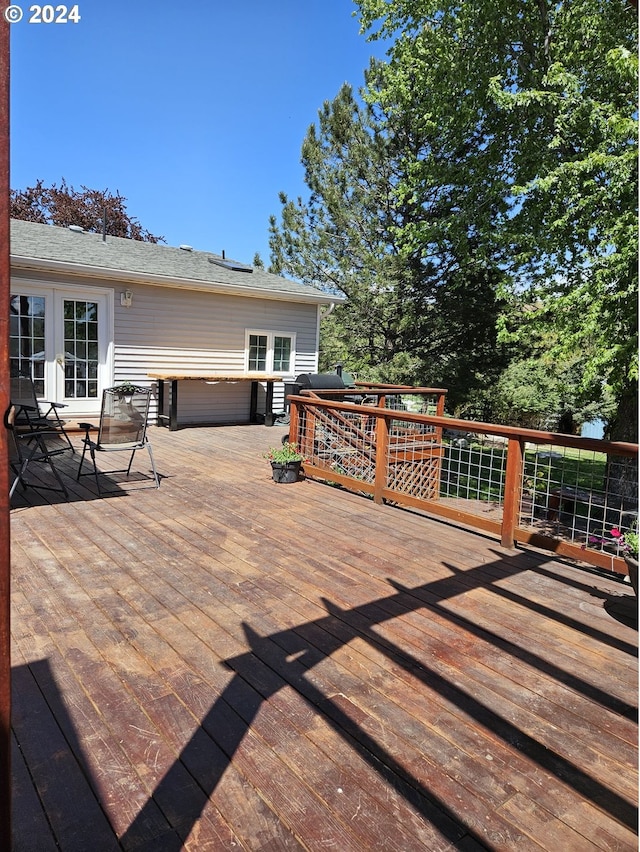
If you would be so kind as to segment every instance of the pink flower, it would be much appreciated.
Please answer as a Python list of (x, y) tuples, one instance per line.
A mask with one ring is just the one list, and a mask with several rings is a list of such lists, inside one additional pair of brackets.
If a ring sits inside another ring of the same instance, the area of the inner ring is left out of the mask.
[(622, 537), (622, 534), (618, 528), (612, 528), (610, 532), (610, 534), (612, 537), (617, 539)]

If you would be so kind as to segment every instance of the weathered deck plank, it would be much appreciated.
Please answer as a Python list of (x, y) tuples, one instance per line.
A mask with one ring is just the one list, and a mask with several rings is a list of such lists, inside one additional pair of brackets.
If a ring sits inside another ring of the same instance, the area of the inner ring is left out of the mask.
[[(162, 485), (157, 491), (138, 475), (115, 495), (96, 500), (92, 478), (68, 479), (70, 501), (49, 492), (19, 491), (12, 516), (15, 780), (14, 791), (15, 850), (31, 849), (29, 832), (41, 848), (157, 850), (431, 850), (463, 849), (632, 850), (637, 848), (637, 629), (612, 617), (605, 607), (610, 601), (633, 611), (629, 586), (530, 550), (505, 551), (493, 539), (316, 483), (274, 485), (262, 453), (283, 431), (258, 426), (150, 432)], [(78, 457), (60, 465), (72, 475)]]

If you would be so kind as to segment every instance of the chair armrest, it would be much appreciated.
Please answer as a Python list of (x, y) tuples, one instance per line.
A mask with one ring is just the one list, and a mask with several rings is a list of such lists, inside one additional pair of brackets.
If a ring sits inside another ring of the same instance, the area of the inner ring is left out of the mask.
[(99, 428), (93, 424), (84, 422), (78, 422), (78, 426), (83, 430), (86, 432), (88, 432), (92, 430), (96, 430)]
[(53, 429), (44, 429), (38, 428), (26, 431), (14, 432), (15, 439), (27, 442), (36, 441), (44, 437), (53, 437), (60, 438), (60, 431)]
[(42, 399), (41, 404), (46, 405), (48, 405), (53, 409), (68, 407), (68, 404), (57, 402), (52, 402), (44, 400), (43, 401)]

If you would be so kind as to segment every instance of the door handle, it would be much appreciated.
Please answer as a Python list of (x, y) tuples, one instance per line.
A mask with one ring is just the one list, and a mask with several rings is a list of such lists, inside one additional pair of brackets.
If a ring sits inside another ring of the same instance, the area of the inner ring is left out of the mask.
[(65, 365), (65, 359), (64, 355), (60, 354), (56, 356), (56, 361), (59, 366), (64, 367)]

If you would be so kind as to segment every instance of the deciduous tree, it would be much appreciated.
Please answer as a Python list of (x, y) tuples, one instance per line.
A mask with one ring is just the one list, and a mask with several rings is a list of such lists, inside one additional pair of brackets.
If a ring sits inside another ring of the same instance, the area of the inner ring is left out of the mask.
[(25, 189), (11, 191), (11, 218), (62, 226), (77, 225), (90, 232), (105, 232), (110, 235), (154, 243), (164, 242), (164, 238), (153, 234), (141, 226), (138, 220), (128, 214), (126, 207), (126, 199), (117, 192), (113, 194), (108, 190), (93, 190), (83, 186), (79, 191), (68, 185), (63, 178), (60, 185), (45, 187), (42, 180), (38, 180), (34, 186)]
[[(368, 95), (370, 102), (401, 109), (416, 126), (431, 127), (437, 140), (426, 155), (418, 154), (404, 171), (403, 182), (395, 189), (426, 205), (433, 196), (434, 183), (458, 205), (459, 219), (448, 233), (455, 241), (459, 228), (475, 234), (489, 256), (499, 256), (514, 310), (503, 321), (503, 337), (522, 345), (533, 331), (551, 330), (555, 359), (582, 357), (582, 391), (594, 401), (613, 391), (618, 408), (609, 425), (612, 439), (637, 440), (637, 231), (637, 8), (622, 0), (572, 0), (568, 2), (505, 0), (357, 0), (364, 31), (378, 26), (377, 34), (395, 38), (387, 65)], [(419, 220), (406, 235), (417, 245), (423, 244), (428, 223)], [(434, 154), (443, 165), (439, 176), (434, 170)]]
[[(496, 350), (497, 288), (501, 274), (474, 230), (461, 224), (453, 195), (434, 178), (432, 195), (419, 200), (413, 192), (404, 191), (412, 164), (432, 147), (430, 130), (411, 121), (412, 116), (394, 105), (363, 105), (346, 84), (333, 101), (325, 103), (319, 113), (318, 124), (310, 127), (302, 147), (302, 160), (310, 193), (308, 200), (291, 200), (282, 194), (281, 221), (271, 220), (271, 269), (348, 296), (348, 303), (335, 309), (321, 337), (330, 347), (322, 353), (325, 366), (340, 360), (363, 378), (414, 383), (447, 383), (453, 400), (465, 394), (486, 364), (487, 355)], [(366, 75), (370, 86), (375, 88), (382, 66), (374, 62)], [(419, 228), (423, 239), (414, 239)], [(433, 162), (434, 174), (440, 166)]]

